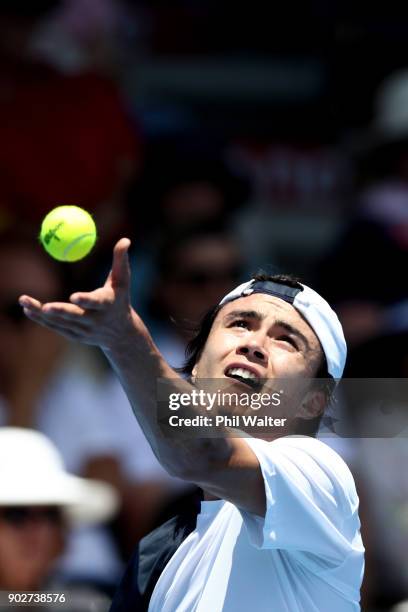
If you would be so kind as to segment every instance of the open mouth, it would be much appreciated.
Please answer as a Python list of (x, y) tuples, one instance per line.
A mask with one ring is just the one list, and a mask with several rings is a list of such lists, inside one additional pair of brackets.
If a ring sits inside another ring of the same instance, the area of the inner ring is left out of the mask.
[(245, 368), (239, 367), (231, 367), (226, 370), (225, 375), (238, 381), (243, 383), (249, 387), (254, 390), (259, 389), (261, 385), (261, 381), (254, 373), (250, 371)]

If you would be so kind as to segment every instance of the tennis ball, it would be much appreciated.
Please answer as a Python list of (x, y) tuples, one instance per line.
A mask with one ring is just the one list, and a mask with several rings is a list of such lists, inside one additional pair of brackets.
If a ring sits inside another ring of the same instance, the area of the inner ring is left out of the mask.
[(80, 207), (71, 205), (63, 205), (55, 208), (48, 213), (42, 222), (40, 234), (39, 238), (44, 248), (51, 256), (60, 261), (72, 262), (77, 261), (83, 258), (90, 252), (94, 245), (97, 237), (96, 227), (93, 219), (89, 213)]

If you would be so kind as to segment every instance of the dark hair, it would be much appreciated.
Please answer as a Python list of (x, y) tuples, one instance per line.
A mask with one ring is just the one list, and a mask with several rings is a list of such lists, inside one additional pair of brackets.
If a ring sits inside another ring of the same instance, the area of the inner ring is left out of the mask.
[[(199, 361), (210, 333), (213, 324), (218, 314), (222, 307), (218, 304), (210, 309), (203, 317), (200, 322), (195, 331), (196, 333), (187, 345), (185, 353), (186, 358), (183, 366), (176, 370), (187, 377), (191, 376), (195, 364)], [(317, 380), (316, 384), (321, 391), (325, 394), (326, 400), (326, 406), (330, 403), (335, 386), (335, 381), (328, 372), (327, 361), (323, 352), (319, 367), (315, 375)], [(271, 281), (289, 286), (295, 288), (301, 288), (301, 284), (297, 278), (291, 275), (285, 274), (268, 274), (261, 271), (251, 276), (258, 281)], [(302, 427), (302, 432), (311, 435), (317, 432), (322, 415), (307, 421), (307, 429)]]

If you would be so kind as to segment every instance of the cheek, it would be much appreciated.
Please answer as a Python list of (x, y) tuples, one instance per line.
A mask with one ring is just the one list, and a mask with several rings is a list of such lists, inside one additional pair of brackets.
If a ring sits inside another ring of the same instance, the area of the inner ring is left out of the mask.
[(229, 333), (215, 333), (209, 337), (204, 350), (197, 366), (196, 375), (202, 378), (210, 378), (216, 376), (222, 376), (222, 372), (224, 360), (235, 351), (239, 343), (239, 338)]
[(214, 376), (215, 367), (217, 362), (218, 362), (216, 353), (213, 351), (211, 345), (205, 348), (196, 367), (194, 374), (199, 378), (210, 378)]
[(26, 563), (27, 552), (24, 545), (24, 539), (17, 533), (13, 530), (6, 528), (2, 528), (0, 534), (0, 581), (4, 581), (13, 583), (14, 575), (19, 573), (25, 567)]
[(290, 353), (286, 351), (276, 350), (271, 352), (272, 367), (275, 378), (280, 376), (285, 377), (294, 377), (299, 376), (303, 378), (305, 376), (312, 376), (313, 371), (313, 364), (308, 362), (304, 357), (304, 356), (298, 353)]

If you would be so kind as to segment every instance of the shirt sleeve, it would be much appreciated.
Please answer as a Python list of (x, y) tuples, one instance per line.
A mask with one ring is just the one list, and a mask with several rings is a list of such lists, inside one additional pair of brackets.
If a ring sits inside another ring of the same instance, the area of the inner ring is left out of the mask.
[(270, 442), (252, 438), (244, 438), (258, 458), (265, 485), (266, 501), (266, 511), (265, 518), (241, 511), (251, 543), (258, 549), (280, 549), (300, 553), (304, 560), (305, 556), (315, 564), (322, 563), (322, 568), (335, 567), (342, 563), (348, 555), (355, 553), (360, 555), (363, 550), (360, 533), (360, 524), (358, 516), (358, 499), (352, 475), (343, 460), (331, 449), (321, 442), (313, 438), (289, 436)]

